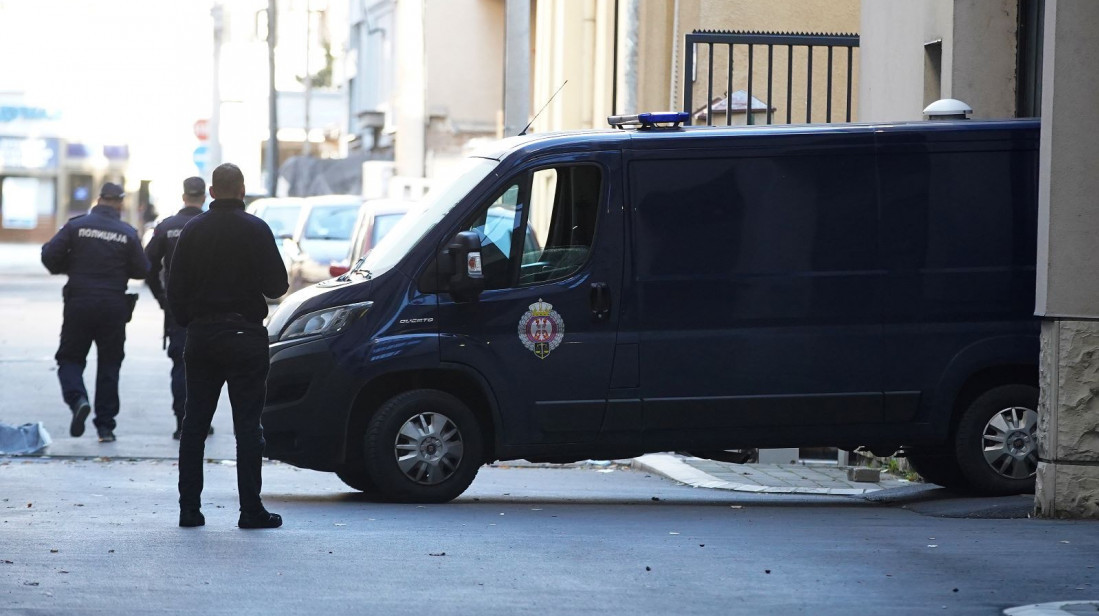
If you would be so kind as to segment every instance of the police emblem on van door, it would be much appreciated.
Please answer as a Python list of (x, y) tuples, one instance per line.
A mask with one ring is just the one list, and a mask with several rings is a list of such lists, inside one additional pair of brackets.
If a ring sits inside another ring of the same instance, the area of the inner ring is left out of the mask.
[(545, 359), (553, 350), (557, 348), (563, 339), (565, 330), (563, 320), (559, 314), (554, 310), (552, 305), (540, 299), (536, 303), (529, 305), (529, 309), (521, 318), (518, 325), (518, 335), (523, 345), (541, 359)]

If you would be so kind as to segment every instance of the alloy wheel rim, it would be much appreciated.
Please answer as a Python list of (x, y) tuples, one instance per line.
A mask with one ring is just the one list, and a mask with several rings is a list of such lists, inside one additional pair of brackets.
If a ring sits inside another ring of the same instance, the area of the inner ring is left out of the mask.
[(460, 431), (451, 419), (440, 413), (427, 412), (414, 415), (404, 422), (395, 439), (394, 450), (397, 464), (402, 473), (410, 480), (421, 485), (436, 485), (450, 478), (457, 471), (463, 455), (464, 447)]
[(1038, 461), (1037, 432), (1038, 415), (1036, 411), (1025, 407), (1014, 406), (999, 410), (984, 426), (982, 441), (983, 455), (986, 462), (997, 474), (1005, 478), (1018, 480), (1031, 478), (1035, 474)]

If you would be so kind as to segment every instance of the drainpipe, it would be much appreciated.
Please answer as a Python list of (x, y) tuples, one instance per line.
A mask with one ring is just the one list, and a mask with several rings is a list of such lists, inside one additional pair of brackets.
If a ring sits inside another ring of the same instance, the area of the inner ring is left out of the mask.
[[(680, 7), (680, 0), (675, 0), (673, 10), (673, 35), (670, 68), (671, 83), (669, 89), (669, 101), (667, 109), (672, 110), (677, 109), (678, 94), (678, 86), (680, 82), (677, 69), (679, 52), (679, 43), (680, 37), (679, 33)], [(689, 113), (692, 110), (684, 110)]]
[(640, 0), (627, 0), (626, 14), (624, 56), (624, 88), (621, 114), (633, 114), (638, 112), (638, 47)]

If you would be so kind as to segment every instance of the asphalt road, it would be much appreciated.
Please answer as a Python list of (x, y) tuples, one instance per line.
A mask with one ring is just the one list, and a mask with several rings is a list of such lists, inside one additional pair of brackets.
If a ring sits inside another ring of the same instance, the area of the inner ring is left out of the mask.
[(370, 502), (329, 475), (271, 463), (265, 467), (265, 503), (286, 518), (283, 529), (245, 532), (236, 528), (235, 468), (227, 464), (206, 465), (205, 528), (183, 529), (176, 527), (175, 465), (170, 461), (0, 459), (0, 613), (125, 614), (170, 613), (215, 614), (802, 614), (901, 613), (995, 614), (1007, 607), (1035, 602), (1099, 598), (1099, 528), (1094, 523), (1024, 519), (970, 519), (927, 514), (951, 499), (937, 489), (885, 504), (848, 497), (760, 496), (693, 488), (624, 468), (484, 468), (468, 493), (450, 504), (421, 506)]

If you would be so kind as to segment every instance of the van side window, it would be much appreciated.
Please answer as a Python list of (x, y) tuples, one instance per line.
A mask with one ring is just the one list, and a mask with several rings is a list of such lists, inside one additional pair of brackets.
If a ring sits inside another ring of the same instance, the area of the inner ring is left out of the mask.
[(531, 196), (527, 228), (528, 238), (523, 251), (518, 286), (527, 286), (566, 278), (581, 268), (588, 259), (595, 230), (601, 184), (601, 174), (598, 167), (591, 165), (579, 165), (566, 167), (543, 169), (535, 172), (532, 177)]
[[(477, 232), (481, 241), (482, 266), (486, 290), (536, 285), (566, 278), (580, 269), (587, 261), (595, 231), (601, 185), (601, 172), (595, 165), (574, 165), (540, 169), (518, 178), (463, 225), (463, 229)], [(518, 229), (524, 229), (521, 236), (515, 235)]]

